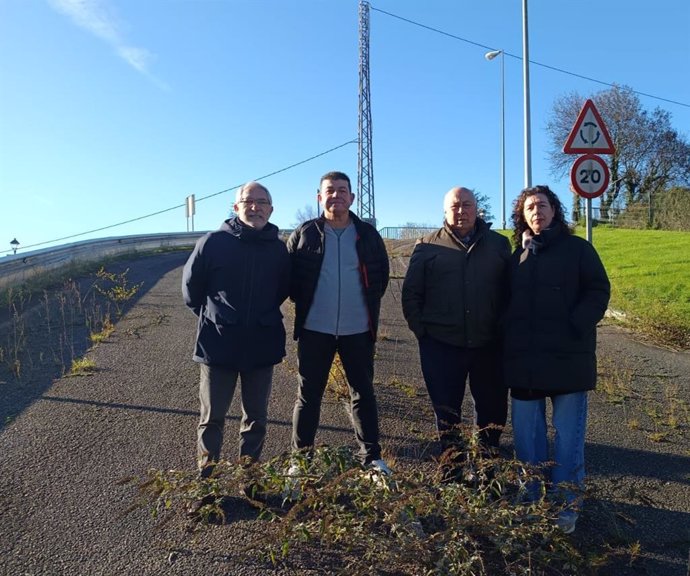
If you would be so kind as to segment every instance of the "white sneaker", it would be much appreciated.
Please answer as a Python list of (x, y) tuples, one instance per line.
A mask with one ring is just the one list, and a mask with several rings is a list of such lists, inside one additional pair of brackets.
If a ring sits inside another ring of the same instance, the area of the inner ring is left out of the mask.
[(302, 470), (298, 463), (292, 463), (289, 468), (286, 475), (286, 483), (282, 495), (284, 500), (288, 500), (295, 501), (299, 499), (301, 495), (301, 488), (299, 480)]
[(570, 534), (574, 532), (576, 527), (576, 523), (578, 518), (578, 514), (571, 511), (565, 511), (560, 513), (558, 518), (556, 522), (557, 527), (565, 534)]
[(386, 476), (391, 476), (393, 473), (384, 460), (378, 459), (379, 460), (374, 460), (369, 463), (369, 467), (374, 470)]

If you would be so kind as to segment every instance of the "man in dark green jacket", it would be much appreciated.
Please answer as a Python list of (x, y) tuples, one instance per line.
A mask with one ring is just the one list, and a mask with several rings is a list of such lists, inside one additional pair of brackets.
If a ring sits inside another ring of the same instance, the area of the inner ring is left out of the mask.
[(457, 187), (450, 190), (444, 198), (445, 221), (442, 228), (420, 239), (415, 247), (403, 285), (402, 296), (403, 312), (410, 328), (418, 339), (422, 371), (435, 414), (442, 450), (459, 449), (457, 427), (461, 421), (461, 408), (468, 376), (481, 440), (487, 447), (498, 448), (500, 434), (507, 418), (507, 396), (502, 380), (498, 322), (505, 306), (507, 291), (506, 280), (507, 266), (511, 253), (508, 239), (489, 229), (490, 225), (477, 216), (477, 205), (473, 192), (467, 188)]

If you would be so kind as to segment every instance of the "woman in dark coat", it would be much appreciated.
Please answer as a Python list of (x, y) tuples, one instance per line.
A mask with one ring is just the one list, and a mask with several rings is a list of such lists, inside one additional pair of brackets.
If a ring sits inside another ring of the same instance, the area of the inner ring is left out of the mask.
[[(516, 456), (520, 460), (537, 466), (554, 460), (549, 479), (552, 491), (567, 504), (558, 519), (558, 525), (568, 534), (575, 529), (584, 481), (584, 453), (588, 392), (596, 386), (596, 325), (604, 315), (610, 297), (610, 283), (598, 254), (589, 242), (572, 234), (565, 221), (562, 206), (557, 196), (546, 185), (523, 189), (515, 203), (512, 217), (516, 248), (510, 264), (510, 300), (504, 323), (505, 377), (511, 392), (511, 413)], [(553, 455), (549, 457), (545, 406), (547, 397), (551, 399), (553, 411), (552, 422), (555, 432)]]

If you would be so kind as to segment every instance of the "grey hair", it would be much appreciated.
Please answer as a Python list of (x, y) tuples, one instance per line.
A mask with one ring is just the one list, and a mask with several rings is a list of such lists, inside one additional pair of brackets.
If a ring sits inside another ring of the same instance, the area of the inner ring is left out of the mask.
[(235, 203), (239, 203), (242, 199), (242, 193), (248, 188), (252, 187), (256, 187), (260, 188), (265, 191), (270, 204), (272, 205), (272, 197), (269, 191), (266, 187), (259, 183), (255, 181), (249, 181), (243, 185), (237, 190), (236, 194)]

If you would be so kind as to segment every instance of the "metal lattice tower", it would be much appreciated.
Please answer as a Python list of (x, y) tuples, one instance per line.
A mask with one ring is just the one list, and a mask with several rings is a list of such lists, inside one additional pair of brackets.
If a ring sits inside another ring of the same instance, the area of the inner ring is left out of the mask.
[(359, 5), (359, 100), (358, 123), (358, 181), (357, 185), (358, 213), (359, 217), (375, 226), (376, 222), (374, 200), (374, 184), (372, 146), (372, 130), (370, 96), (369, 59), (369, 16), (370, 6), (366, 0), (360, 0)]

